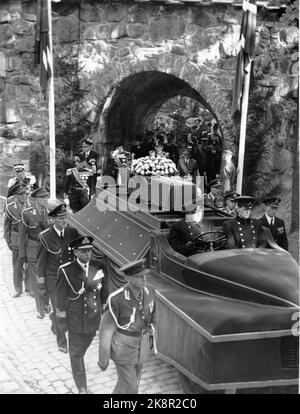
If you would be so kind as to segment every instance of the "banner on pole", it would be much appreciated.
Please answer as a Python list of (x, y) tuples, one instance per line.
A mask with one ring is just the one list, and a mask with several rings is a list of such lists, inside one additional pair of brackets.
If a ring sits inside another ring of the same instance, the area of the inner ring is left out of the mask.
[(40, 65), (40, 87), (45, 99), (47, 98), (48, 81), (52, 74), (50, 54), (49, 24), (48, 19), (48, 4), (47, 0), (37, 0), (37, 13), (36, 36), (36, 63)]
[(243, 9), (241, 29), (239, 43), (239, 49), (233, 93), (233, 97), (232, 116), (234, 117), (241, 112), (241, 104), (243, 93), (243, 87), (245, 74), (249, 72), (251, 67), (251, 63), (254, 58), (255, 50), (255, 37), (256, 23), (257, 7), (254, 0), (243, 0)]

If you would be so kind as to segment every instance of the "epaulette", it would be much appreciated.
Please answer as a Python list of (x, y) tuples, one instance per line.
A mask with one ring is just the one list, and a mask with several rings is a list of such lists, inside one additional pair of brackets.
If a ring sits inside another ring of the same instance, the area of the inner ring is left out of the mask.
[(74, 168), (70, 168), (68, 169), (67, 170), (66, 175), (71, 175), (71, 173), (76, 169)]

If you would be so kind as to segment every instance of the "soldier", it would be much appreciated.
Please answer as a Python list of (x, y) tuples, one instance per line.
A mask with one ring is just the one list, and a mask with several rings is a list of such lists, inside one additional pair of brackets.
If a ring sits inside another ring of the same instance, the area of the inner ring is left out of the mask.
[(183, 153), (179, 158), (177, 165), (177, 168), (179, 172), (181, 177), (191, 177), (193, 182), (196, 183), (196, 178), (199, 174), (198, 168), (197, 167), (197, 163), (195, 159), (191, 158), (191, 147), (186, 147), (183, 152)]
[(145, 267), (145, 258), (131, 263), (120, 268), (120, 273), (127, 279), (127, 283), (121, 288), (109, 295), (107, 302), (108, 306), (101, 321), (99, 332), (99, 359), (98, 364), (102, 370), (106, 370), (110, 357), (114, 362), (117, 370), (118, 380), (113, 393), (116, 394), (137, 394), (138, 390), (143, 363), (149, 359), (150, 350), (152, 341), (155, 350), (155, 342), (153, 337), (155, 333), (155, 293), (154, 289), (146, 284), (146, 277), (151, 271)]
[(224, 194), (225, 207), (221, 208), (221, 210), (233, 216), (234, 218), (236, 215), (236, 198), (240, 196), (241, 195), (235, 192), (228, 192)]
[(223, 225), (223, 230), (228, 236), (227, 246), (229, 249), (244, 248), (248, 248), (265, 247), (265, 242), (266, 242), (262, 226), (259, 220), (253, 219), (251, 218), (251, 214), (255, 199), (249, 196), (241, 196), (236, 198), (237, 206), (237, 216), (224, 222)]
[(16, 184), (20, 184), (21, 183), (26, 185), (29, 189), (33, 188), (36, 184), (36, 180), (34, 176), (29, 174), (25, 172), (25, 168), (23, 163), (19, 161), (15, 161), (13, 169), (16, 174), (16, 176), (8, 180), (8, 192), (7, 197), (9, 197), (12, 195), (11, 192), (12, 187)]
[(264, 227), (269, 228), (274, 240), (279, 246), (288, 251), (288, 239), (286, 234), (285, 225), (284, 221), (276, 217), (277, 210), (281, 201), (281, 199), (277, 197), (269, 197), (262, 200), (265, 205), (265, 214), (260, 219), (261, 223)]
[(47, 215), (53, 219), (53, 224), (47, 229), (40, 233), (38, 242), (37, 265), (37, 284), (41, 295), (45, 295), (46, 292), (49, 295), (52, 307), (52, 313), (50, 317), (52, 321), (51, 331), (57, 336), (57, 342), (59, 350), (66, 353), (67, 351), (67, 340), (64, 332), (57, 326), (56, 309), (57, 305), (56, 298), (56, 284), (58, 268), (72, 259), (72, 252), (68, 248), (69, 243), (80, 236), (76, 228), (67, 226), (67, 216), (66, 205), (63, 203), (57, 206)]
[[(23, 183), (17, 183), (10, 189), (12, 198), (7, 202), (5, 207), (4, 228), (4, 237), (9, 248), (12, 252), (13, 274), (13, 280), (15, 291), (14, 298), (20, 297), (22, 292), (23, 270), (23, 263), (20, 262), (19, 257), (19, 245), (18, 241), (19, 237), (19, 228), (21, 220), (21, 216), (22, 210), (30, 206), (27, 196), (27, 186)], [(31, 289), (27, 275), (25, 277), (25, 291), (30, 293)]]
[(97, 174), (101, 171), (99, 171), (97, 165), (97, 161), (99, 156), (98, 153), (92, 150), (93, 141), (91, 139), (87, 138), (83, 141), (82, 145), (83, 157), (83, 161), (85, 162), (85, 166), (89, 169), (91, 173), (90, 173), (88, 178), (89, 192), (89, 198), (90, 200), (94, 194), (95, 196), (96, 188), (97, 178)]
[(66, 204), (69, 202), (71, 208), (74, 213), (82, 209), (89, 201), (89, 194), (90, 190), (89, 185), (89, 177), (94, 174), (88, 169), (84, 167), (83, 159), (78, 156), (74, 157), (76, 167), (72, 168), (69, 168), (66, 173), (66, 181), (64, 189), (64, 197)]
[(32, 192), (31, 196), (35, 201), (35, 206), (31, 206), (23, 210), (21, 217), (19, 236), (19, 260), (21, 265), (26, 262), (27, 263), (29, 278), (35, 299), (36, 303), (37, 317), (40, 319), (44, 318), (45, 312), (49, 312), (49, 300), (39, 294), (37, 287), (37, 274), (36, 270), (37, 262), (37, 250), (39, 233), (46, 229), (49, 225), (48, 213), (47, 208), (49, 193), (45, 188), (38, 188)]
[(59, 328), (63, 331), (68, 331), (69, 343), (69, 352), (72, 371), (74, 380), (80, 394), (87, 394), (87, 383), (84, 362), (84, 356), (94, 337), (99, 327), (101, 312), (101, 301), (100, 294), (104, 275), (103, 270), (96, 266), (91, 262), (93, 237), (81, 237), (70, 243), (69, 247), (73, 250), (76, 257), (71, 263), (67, 263), (59, 268), (57, 282), (57, 309), (56, 311)]
[(204, 251), (204, 247), (203, 243), (194, 241), (195, 237), (205, 233), (213, 230), (213, 226), (207, 223), (202, 221), (203, 217), (203, 211), (196, 205), (198, 204), (193, 204), (187, 208), (185, 218), (175, 223), (171, 226), (170, 231), (168, 238), (169, 242), (173, 249), (185, 256), (189, 256), (194, 254), (199, 253)]
[(222, 181), (218, 179), (213, 179), (208, 185), (209, 190), (210, 188), (210, 192), (205, 196), (204, 203), (209, 206), (219, 209), (222, 209), (224, 206), (224, 200), (221, 194), (222, 185)]

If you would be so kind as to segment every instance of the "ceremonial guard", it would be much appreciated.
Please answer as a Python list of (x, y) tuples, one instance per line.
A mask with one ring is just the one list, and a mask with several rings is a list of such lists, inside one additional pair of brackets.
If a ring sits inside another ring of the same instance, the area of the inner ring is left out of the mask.
[(197, 167), (197, 163), (195, 159), (191, 158), (191, 150), (189, 147), (184, 149), (183, 153), (180, 157), (177, 164), (177, 168), (179, 172), (181, 177), (187, 178), (191, 178), (192, 182), (196, 183), (196, 178), (199, 174), (199, 172)]
[(26, 262), (27, 264), (29, 278), (36, 303), (37, 317), (41, 319), (45, 317), (45, 311), (49, 312), (49, 298), (45, 298), (45, 296), (41, 296), (37, 287), (37, 250), (39, 233), (46, 229), (50, 224), (47, 208), (49, 193), (45, 188), (38, 188), (31, 193), (31, 198), (35, 201), (35, 205), (26, 208), (22, 211), (19, 234), (19, 260), (21, 265)]
[(89, 177), (93, 176), (93, 172), (89, 169), (83, 166), (83, 160), (78, 156), (74, 157), (76, 167), (67, 170), (66, 175), (66, 181), (64, 189), (64, 197), (66, 204), (69, 202), (71, 208), (74, 213), (82, 209), (89, 201), (90, 196)]
[(29, 174), (25, 172), (25, 168), (23, 163), (19, 161), (16, 161), (13, 168), (16, 175), (15, 177), (9, 179), (8, 184), (8, 192), (7, 197), (9, 197), (12, 195), (11, 192), (12, 187), (16, 184), (25, 184), (29, 190), (33, 188), (36, 186), (36, 180), (34, 176)]
[(64, 331), (68, 331), (70, 360), (74, 380), (80, 394), (87, 394), (87, 382), (84, 361), (84, 356), (94, 337), (99, 327), (101, 315), (101, 298), (100, 296), (104, 274), (102, 269), (100, 269), (91, 262), (93, 237), (81, 237), (70, 243), (69, 247), (73, 250), (76, 257), (73, 261), (62, 266), (58, 269), (57, 288), (57, 309), (56, 311), (59, 328)]
[(249, 196), (241, 196), (236, 198), (237, 206), (236, 208), (237, 212), (237, 217), (228, 220), (223, 223), (223, 230), (228, 236), (227, 246), (229, 249), (265, 247), (265, 243), (266, 241), (261, 223), (259, 220), (250, 218), (255, 199)]
[[(12, 198), (7, 203), (5, 207), (4, 226), (4, 237), (9, 248), (12, 252), (13, 274), (13, 280), (15, 291), (14, 298), (20, 297), (22, 292), (23, 272), (23, 263), (20, 262), (19, 257), (19, 230), (21, 219), (22, 210), (30, 206), (27, 195), (27, 187), (25, 183), (16, 184), (10, 188)], [(31, 292), (30, 282), (28, 276), (25, 271), (25, 292)]]
[(155, 293), (154, 289), (146, 284), (146, 277), (151, 271), (145, 267), (145, 258), (126, 265), (119, 269), (121, 274), (129, 281), (121, 288), (109, 295), (107, 302), (108, 305), (101, 321), (99, 332), (99, 359), (98, 364), (102, 370), (106, 370), (110, 358), (114, 361), (118, 377), (117, 383), (113, 392), (115, 394), (137, 394), (142, 370), (143, 363), (149, 359), (151, 344), (155, 352)]
[(264, 227), (269, 228), (275, 242), (282, 248), (288, 251), (288, 240), (285, 228), (285, 224), (284, 221), (276, 217), (276, 215), (281, 199), (277, 197), (269, 197), (262, 200), (265, 205), (265, 214), (260, 218), (261, 223)]
[(57, 336), (57, 343), (60, 351), (67, 352), (67, 342), (65, 334), (57, 325), (56, 310), (57, 305), (56, 298), (56, 284), (58, 268), (72, 259), (72, 251), (68, 247), (72, 240), (81, 237), (76, 228), (67, 226), (67, 213), (65, 204), (60, 204), (47, 215), (52, 218), (54, 224), (47, 229), (40, 233), (38, 242), (37, 265), (37, 284), (41, 295), (48, 294), (52, 305), (52, 313), (50, 317), (52, 321), (51, 331)]
[(93, 141), (88, 138), (83, 141), (82, 145), (83, 155), (83, 160), (85, 163), (85, 167), (89, 169), (90, 173), (88, 178), (89, 194), (89, 198), (90, 198), (94, 195), (96, 191), (97, 175), (100, 171), (98, 171), (97, 162), (99, 156), (98, 153), (93, 150), (92, 151)]
[(204, 203), (207, 205), (218, 209), (222, 209), (224, 206), (224, 199), (221, 194), (222, 185), (222, 181), (218, 179), (213, 179), (208, 185), (208, 189), (209, 187), (210, 191), (206, 196), (205, 194)]
[(196, 237), (213, 230), (213, 226), (206, 223), (202, 221), (203, 217), (203, 210), (199, 209), (196, 204), (188, 207), (188, 211), (186, 213), (185, 218), (175, 223), (171, 226), (168, 238), (169, 242), (173, 249), (185, 256), (189, 256), (203, 251), (203, 244), (199, 243), (194, 240)]
[(240, 196), (241, 195), (237, 193), (231, 191), (224, 194), (225, 207), (221, 208), (221, 210), (233, 216), (234, 218), (236, 215), (236, 198)]

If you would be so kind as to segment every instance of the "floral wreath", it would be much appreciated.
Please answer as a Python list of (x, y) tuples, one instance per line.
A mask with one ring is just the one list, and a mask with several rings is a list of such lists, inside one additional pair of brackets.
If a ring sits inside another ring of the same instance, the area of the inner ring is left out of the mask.
[(175, 163), (170, 159), (163, 157), (157, 157), (155, 158), (148, 156), (142, 157), (132, 161), (132, 170), (136, 175), (149, 176), (161, 175), (164, 176), (169, 176), (178, 174)]

